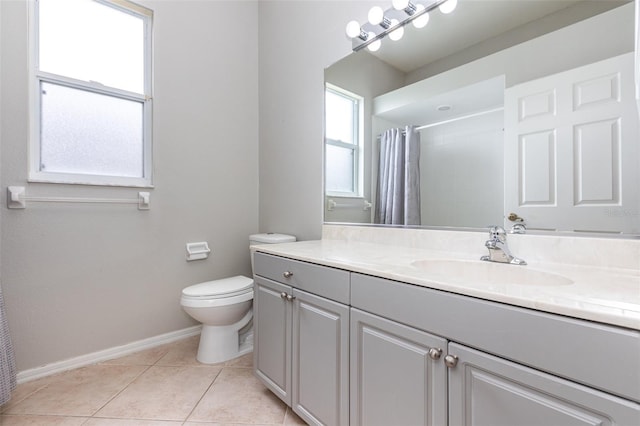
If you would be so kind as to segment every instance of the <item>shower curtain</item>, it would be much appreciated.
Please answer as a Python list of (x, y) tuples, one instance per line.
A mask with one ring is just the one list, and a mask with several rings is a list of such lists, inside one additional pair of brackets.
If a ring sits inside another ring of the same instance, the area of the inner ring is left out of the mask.
[(420, 172), (419, 168), (420, 148), (420, 134), (415, 130), (415, 126), (406, 126), (404, 136), (402, 129), (390, 129), (381, 134), (376, 203), (373, 222), (381, 224), (421, 225), (420, 201)]
[(1, 285), (0, 288), (0, 405), (5, 403), (10, 399), (12, 390), (14, 390), (16, 385), (16, 381), (15, 360), (7, 322)]

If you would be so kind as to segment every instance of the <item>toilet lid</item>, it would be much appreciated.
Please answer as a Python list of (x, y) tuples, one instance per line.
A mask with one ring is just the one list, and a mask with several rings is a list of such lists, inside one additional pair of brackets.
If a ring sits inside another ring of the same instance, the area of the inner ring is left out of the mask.
[(184, 296), (196, 298), (214, 298), (235, 296), (236, 295), (245, 293), (252, 290), (253, 286), (253, 280), (244, 276), (237, 276), (233, 277), (210, 281), (190, 286), (181, 291)]

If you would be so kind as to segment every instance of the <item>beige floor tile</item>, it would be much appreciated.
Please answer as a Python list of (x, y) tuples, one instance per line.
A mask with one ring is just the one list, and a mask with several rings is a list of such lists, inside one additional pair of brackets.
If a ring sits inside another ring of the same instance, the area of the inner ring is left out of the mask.
[(0, 417), (0, 425), (5, 426), (81, 426), (88, 418), (80, 417), (45, 416), (25, 415), (4, 415)]
[[(182, 426), (247, 426), (247, 423), (228, 423), (206, 422), (186, 422), (182, 424), (184, 425)], [(274, 426), (274, 424), (262, 424), (252, 423), (249, 425), (254, 426)]]
[(202, 366), (206, 364), (199, 363), (196, 358), (200, 335), (187, 338), (171, 344), (167, 346), (167, 353), (155, 364), (159, 366)]
[(249, 368), (253, 368), (253, 352), (246, 354), (237, 358), (230, 360), (225, 363), (225, 367), (232, 367)]
[(140, 366), (93, 365), (53, 376), (48, 384), (5, 411), (9, 414), (31, 414), (71, 416), (91, 416), (99, 409), (121, 391), (148, 367)]
[(103, 362), (103, 364), (114, 365), (145, 365), (149, 366), (153, 365), (165, 355), (166, 355), (169, 349), (167, 344), (158, 347), (152, 348), (134, 353), (128, 355)]
[(207, 392), (187, 420), (191, 422), (215, 422), (227, 424), (233, 423), (250, 424), (282, 424), (285, 416), (286, 406), (273, 394), (269, 391), (254, 377), (251, 369), (245, 368), (224, 368), (212, 386)]
[(209, 387), (220, 371), (220, 367), (154, 366), (150, 368), (96, 414), (96, 417), (119, 418), (128, 418), (156, 420), (185, 420), (189, 414)]
[(178, 426), (183, 425), (181, 421), (176, 422), (170, 421), (143, 420), (135, 419), (114, 419), (96, 418), (92, 418), (82, 425), (84, 426)]
[(12, 393), (11, 398), (8, 402), (1, 406), (0, 407), (0, 413), (8, 412), (10, 409), (23, 400), (34, 393), (43, 388), (49, 383), (51, 382), (53, 375), (45, 378), (35, 380), (20, 384), (16, 388)]

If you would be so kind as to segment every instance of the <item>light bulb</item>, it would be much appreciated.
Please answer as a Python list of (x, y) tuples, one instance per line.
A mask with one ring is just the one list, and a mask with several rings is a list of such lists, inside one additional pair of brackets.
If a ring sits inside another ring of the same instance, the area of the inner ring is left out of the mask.
[[(403, 37), (404, 33), (404, 28), (405, 27), (401, 26), (400, 27), (394, 30), (389, 33), (389, 38), (394, 41), (400, 40)], [(392, 19), (391, 22), (390, 27), (394, 27), (394, 26), (398, 25), (399, 21), (396, 19)]]
[(447, 0), (447, 1), (439, 6), (439, 10), (444, 14), (448, 14), (454, 11), (457, 5), (457, 0)]
[[(412, 22), (415, 28), (423, 28), (428, 24), (430, 17), (429, 18), (429, 13), (427, 12), (414, 19)], [(425, 8), (425, 6), (421, 4), (417, 4), (416, 7), (416, 13), (423, 11)]]
[(353, 20), (347, 24), (346, 29), (346, 33), (349, 38), (354, 38), (360, 36), (361, 32), (361, 28), (359, 23), (357, 21)]
[(409, 1), (410, 0), (392, 0), (392, 5), (395, 10), (404, 10), (408, 7)]
[[(380, 49), (381, 45), (381, 40), (376, 40), (367, 46), (367, 47), (370, 51), (374, 52)], [(371, 39), (375, 37), (375, 35), (373, 32), (369, 32), (368, 35), (368, 39)]]
[(381, 23), (383, 21), (384, 17), (384, 13), (381, 7), (377, 6), (373, 6), (370, 10), (368, 14), (368, 21), (373, 25), (377, 25)]

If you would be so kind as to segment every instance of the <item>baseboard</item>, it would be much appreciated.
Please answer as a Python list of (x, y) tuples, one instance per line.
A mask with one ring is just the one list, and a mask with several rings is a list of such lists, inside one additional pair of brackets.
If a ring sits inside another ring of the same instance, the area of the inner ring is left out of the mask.
[(195, 326), (172, 332), (137, 341), (128, 344), (107, 349), (49, 364), (43, 366), (21, 371), (17, 373), (17, 382), (22, 383), (48, 376), (54, 374), (123, 356), (169, 343), (199, 334), (201, 330), (201, 325)]

